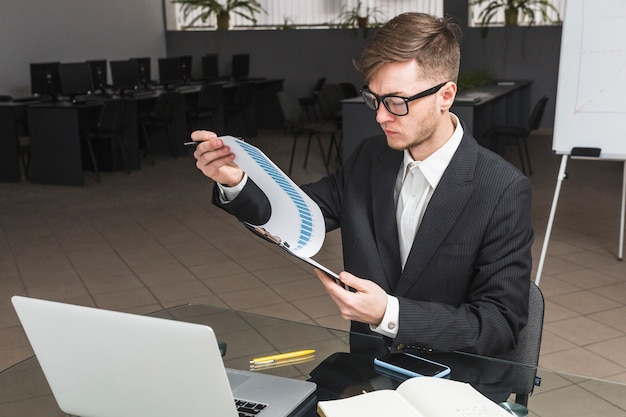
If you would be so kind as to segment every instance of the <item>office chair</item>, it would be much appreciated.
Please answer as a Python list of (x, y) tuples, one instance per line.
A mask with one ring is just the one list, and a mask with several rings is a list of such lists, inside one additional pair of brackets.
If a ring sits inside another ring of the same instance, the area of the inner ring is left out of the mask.
[(94, 149), (94, 143), (102, 144), (108, 142), (111, 147), (111, 158), (113, 170), (115, 168), (116, 159), (115, 155), (115, 145), (117, 145), (126, 172), (130, 175), (130, 170), (123, 141), (122, 136), (127, 127), (131, 110), (131, 103), (130, 99), (118, 99), (105, 102), (101, 108), (98, 120), (94, 129), (87, 132), (86, 136), (86, 140), (94, 171), (99, 183), (101, 178)]
[(520, 333), (518, 343), (516, 349), (504, 355), (498, 356), (498, 359), (502, 359), (508, 361), (528, 365), (528, 367), (515, 367), (513, 372), (517, 374), (512, 376), (511, 380), (515, 382), (512, 388), (512, 392), (515, 396), (515, 402), (526, 407), (528, 403), (528, 398), (531, 395), (536, 384), (536, 375), (541, 343), (544, 317), (544, 298), (538, 286), (533, 282), (531, 282), (529, 292), (529, 312), (527, 324)]
[(309, 122), (313, 122), (319, 120), (319, 115), (316, 108), (317, 106), (317, 94), (321, 89), (325, 83), (327, 77), (320, 77), (315, 83), (313, 87), (312, 92), (309, 96), (301, 97), (298, 99), (306, 114), (309, 120)]
[(220, 131), (224, 129), (221, 122), (215, 120), (222, 105), (223, 91), (223, 87), (221, 84), (207, 83), (202, 86), (197, 98), (196, 107), (187, 113), (188, 119), (188, 125), (189, 129), (194, 130), (194, 121), (198, 119), (210, 119), (210, 126), (213, 131)]
[(30, 167), (31, 159), (30, 140), (30, 136), (19, 136), (17, 139), (17, 143), (18, 155), (20, 156), (20, 160), (26, 179), (30, 179)]
[(329, 171), (329, 162), (326, 156), (321, 140), (321, 134), (328, 134), (331, 138), (331, 146), (335, 141), (335, 136), (339, 130), (337, 125), (331, 121), (312, 123), (307, 123), (302, 107), (297, 99), (290, 93), (286, 91), (282, 91), (277, 94), (282, 113), (285, 121), (285, 132), (290, 129), (294, 132), (292, 149), (288, 171), (289, 176), (292, 171), (298, 137), (304, 134), (308, 135), (308, 139), (307, 144), (304, 163), (306, 169), (311, 142), (314, 135), (316, 136), (327, 174)]
[[(325, 84), (317, 94), (317, 100), (323, 122), (333, 122), (341, 133), (343, 123), (342, 114), (342, 107), (341, 100), (345, 99), (347, 93), (350, 94), (350, 88), (341, 84)], [(335, 150), (337, 154), (336, 162), (341, 163), (342, 159), (342, 135), (340, 134), (336, 137), (332, 137), (327, 157), (329, 163), (331, 159), (332, 151)]]
[(484, 136), (489, 142), (491, 149), (501, 154), (503, 152), (498, 152), (501, 145), (501, 141), (508, 138), (516, 140), (522, 171), (526, 175), (525, 165), (522, 150), (522, 144), (526, 154), (529, 175), (532, 175), (532, 171), (529, 152), (527, 144), (527, 140), (531, 132), (538, 128), (544, 113), (548, 97), (544, 95), (536, 104), (529, 119), (527, 126), (496, 126), (492, 127), (485, 132)]
[[(28, 130), (26, 118), (26, 108), (22, 108), (18, 110), (16, 109), (15, 119), (16, 125), (15, 139), (16, 147), (20, 161), (25, 176), (28, 180), (30, 177), (30, 162), (31, 158), (30, 147), (30, 138), (28, 135)], [(14, 101), (12, 95), (0, 95), (0, 102), (6, 103)]]
[(358, 97), (359, 95), (359, 91), (354, 84), (353, 84), (349, 82), (341, 82), (340, 85), (342, 89), (343, 93), (343, 97), (346, 99), (349, 98)]
[[(250, 136), (257, 127), (251, 125), (250, 114), (256, 114), (254, 107), (256, 104), (256, 86), (254, 82), (243, 82), (238, 85), (233, 101), (225, 105), (225, 113), (226, 125), (228, 132), (235, 135)], [(253, 122), (256, 125), (256, 121)]]
[(157, 99), (154, 108), (152, 112), (141, 119), (141, 126), (145, 143), (146, 153), (150, 155), (152, 165), (154, 165), (154, 158), (151, 151), (150, 140), (148, 132), (148, 128), (162, 129), (165, 133), (169, 144), (172, 156), (177, 158), (176, 144), (170, 130), (170, 126), (175, 117), (178, 98), (179, 93), (170, 91), (167, 91), (160, 94)]

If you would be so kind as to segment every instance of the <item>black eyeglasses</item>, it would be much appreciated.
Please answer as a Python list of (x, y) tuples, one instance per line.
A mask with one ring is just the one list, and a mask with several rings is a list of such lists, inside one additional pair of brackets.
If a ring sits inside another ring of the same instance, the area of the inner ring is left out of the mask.
[(363, 86), (360, 91), (366, 105), (374, 110), (378, 110), (380, 103), (382, 102), (386, 109), (392, 114), (398, 116), (403, 116), (408, 114), (409, 110), (408, 102), (434, 94), (440, 90), (447, 82), (447, 81), (433, 87), (418, 93), (410, 97), (405, 97), (394, 95), (386, 95), (380, 96), (372, 92), (367, 86)]

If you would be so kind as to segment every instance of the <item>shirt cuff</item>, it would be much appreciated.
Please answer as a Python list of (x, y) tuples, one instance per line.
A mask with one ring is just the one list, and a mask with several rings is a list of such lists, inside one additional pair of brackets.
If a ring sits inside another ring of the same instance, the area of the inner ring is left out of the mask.
[(245, 172), (242, 180), (235, 186), (231, 187), (225, 186), (221, 184), (217, 184), (219, 190), (220, 198), (220, 203), (226, 204), (233, 200), (237, 197), (244, 187), (247, 181), (248, 176)]
[(377, 327), (370, 325), (370, 329), (375, 332), (387, 337), (394, 338), (397, 336), (398, 329), (399, 315), (399, 302), (397, 298), (388, 294), (387, 297), (387, 305), (385, 313), (381, 322)]

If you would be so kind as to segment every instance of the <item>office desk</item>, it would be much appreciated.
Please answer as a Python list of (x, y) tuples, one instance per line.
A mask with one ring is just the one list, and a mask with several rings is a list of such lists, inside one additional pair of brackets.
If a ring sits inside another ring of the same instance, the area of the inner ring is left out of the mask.
[[(20, 181), (16, 137), (16, 133), (19, 111), (26, 113), (31, 146), (31, 180), (36, 183), (62, 185), (84, 185), (84, 168), (89, 169), (90, 160), (84, 156), (81, 146), (85, 131), (95, 126), (103, 100), (77, 105), (67, 102), (52, 102), (26, 105), (10, 103), (0, 105), (0, 177), (0, 181)], [(243, 136), (256, 136), (258, 127), (271, 128), (281, 128), (283, 124), (282, 114), (278, 103), (277, 92), (282, 90), (283, 79), (264, 79), (253, 81), (257, 88), (256, 102), (244, 116), (249, 130), (232, 133)], [(140, 125), (140, 118), (153, 110), (156, 100), (164, 90), (158, 89), (152, 94), (131, 97), (132, 101), (130, 123), (123, 136), (127, 160), (131, 170), (138, 170), (141, 166), (139, 146), (141, 136)], [(183, 144), (189, 140), (189, 127), (187, 123), (186, 112), (196, 99), (202, 85), (196, 84), (180, 89), (174, 116), (170, 128), (174, 143), (174, 156), (184, 156), (188, 151)], [(163, 130), (151, 132), (150, 142), (153, 155), (171, 155), (170, 144)], [(224, 101), (232, 100), (238, 83), (225, 83), (224, 88)], [(225, 131), (221, 121), (216, 130), (221, 134), (232, 134)], [(111, 168), (105, 165), (100, 167), (101, 172)]]
[(515, 125), (524, 126), (528, 125), (531, 107), (531, 91), (532, 81), (526, 80), (518, 80), (514, 81), (501, 81), (495, 84), (459, 92), (451, 111), (466, 123), (467, 127), (482, 146), (489, 147), (483, 137), (484, 132), (493, 126), (502, 125)]
[[(240, 124), (224, 124), (228, 130), (220, 133), (236, 136), (249, 137), (255, 137), (258, 133), (258, 128), (267, 128), (278, 129), (283, 128), (284, 121), (281, 109), (278, 100), (277, 95), (283, 88), (284, 79), (250, 79), (249, 82), (255, 83), (255, 96), (253, 101), (244, 112), (244, 121)], [(233, 103), (239, 82), (231, 82), (224, 84), (224, 102), (226, 106)]]
[[(517, 81), (506, 81), (491, 85), (459, 92), (451, 111), (458, 116), (480, 144), (488, 148), (489, 144), (484, 141), (483, 135), (486, 130), (495, 125), (527, 125), (530, 114), (531, 104), (531, 89), (532, 81), (521, 80)], [(343, 125), (343, 157), (346, 158), (363, 139), (371, 136), (384, 134), (375, 119), (376, 115), (374, 111), (366, 106), (360, 96), (342, 101)]]
[[(224, 361), (227, 368), (248, 369), (250, 358), (276, 353), (305, 349), (316, 349), (315, 359), (309, 362), (267, 369), (262, 372), (307, 380), (312, 373), (318, 372), (324, 359), (337, 352), (349, 352), (349, 333), (313, 325), (272, 318), (202, 305), (187, 305), (165, 310), (152, 315), (159, 317), (210, 325), (215, 331), (219, 339), (227, 343), (227, 351)], [(589, 416), (626, 416), (626, 385), (557, 371), (539, 368), (536, 373), (542, 378), (542, 385), (536, 388), (529, 401), (530, 415), (558, 417)], [(64, 415), (58, 408), (35, 358), (30, 358), (0, 373), (0, 417), (35, 416), (43, 417)], [(491, 392), (506, 389), (506, 384), (499, 384), (490, 377), (506, 378), (517, 370), (525, 370), (530, 368), (488, 358), (459, 353), (452, 353), (439, 360), (446, 360), (452, 369), (452, 378), (464, 380), (463, 376), (469, 377), (472, 384), (479, 378), (486, 378), (475, 387)], [(344, 395), (360, 393), (363, 388), (372, 389), (371, 381), (366, 379), (368, 374), (374, 373), (371, 359), (359, 357), (358, 373), (342, 372), (346, 380), (352, 380), (353, 384), (345, 388)], [(399, 382), (388, 377), (389, 386), (396, 386)], [(338, 354), (342, 357), (351, 357), (355, 355)], [(384, 378), (388, 378), (377, 374), (376, 379)], [(314, 417), (315, 413), (312, 409), (310, 415)]]
[[(259, 128), (273, 128), (277, 129), (283, 127), (284, 120), (277, 96), (277, 93), (283, 89), (284, 79), (264, 78), (251, 78), (248, 82), (254, 83), (256, 88), (256, 94), (255, 99), (245, 113), (245, 123), (249, 130), (245, 130), (242, 126), (235, 126), (236, 131), (228, 132), (224, 131), (225, 125), (224, 115), (220, 115), (221, 120), (217, 124), (215, 130), (221, 134), (229, 134), (237, 136), (256, 136)], [(194, 82), (194, 84), (183, 86), (177, 91), (185, 95), (187, 109), (192, 107), (203, 84)], [(234, 100), (237, 88), (242, 82), (226, 81), (219, 81), (223, 88), (223, 105), (230, 105)]]
[(8, 102), (6, 103), (0, 103), (0, 182), (21, 182), (21, 177), (19, 159), (18, 145), (17, 141), (19, 136), (25, 134), (25, 117), (27, 104), (23, 103)]
[[(31, 105), (27, 110), (28, 129), (30, 136), (31, 160), (31, 179), (34, 183), (64, 185), (84, 185), (82, 141), (85, 131), (95, 127), (103, 101), (95, 101), (80, 105), (74, 105), (69, 102), (59, 102)], [(137, 110), (133, 105), (128, 127), (123, 135), (123, 142), (126, 148), (127, 159), (131, 169), (139, 169)]]

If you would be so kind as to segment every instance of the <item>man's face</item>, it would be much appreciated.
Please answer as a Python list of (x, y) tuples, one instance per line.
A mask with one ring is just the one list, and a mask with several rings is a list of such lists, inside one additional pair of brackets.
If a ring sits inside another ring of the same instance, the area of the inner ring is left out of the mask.
[[(381, 102), (376, 113), (376, 120), (380, 125), (386, 135), (388, 146), (397, 150), (409, 149), (414, 159), (422, 160), (443, 145), (451, 136), (453, 129), (447, 110), (450, 104), (446, 92), (453, 83), (448, 83), (434, 94), (409, 102), (409, 113), (403, 116), (397, 116), (389, 112)], [(390, 94), (406, 97), (410, 97), (422, 91), (429, 89), (446, 80), (432, 80), (419, 76), (423, 73), (416, 61), (393, 62), (382, 65), (370, 81), (369, 88), (372, 92), (380, 96)]]

